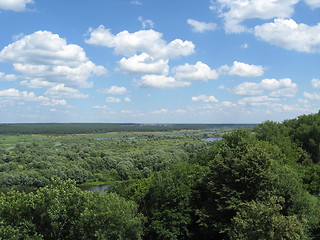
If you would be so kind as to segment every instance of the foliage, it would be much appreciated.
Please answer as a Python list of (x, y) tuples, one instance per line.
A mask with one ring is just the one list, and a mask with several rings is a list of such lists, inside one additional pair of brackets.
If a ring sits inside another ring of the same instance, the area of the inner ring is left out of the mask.
[(31, 143), (23, 144), (25, 143), (18, 144), (12, 149), (0, 149), (0, 188), (4, 189), (8, 189), (16, 187), (39, 187), (47, 185), (52, 177), (56, 176), (63, 180), (71, 179), (76, 181), (79, 184), (89, 181), (101, 181), (120, 180), (139, 179), (151, 176), (153, 172), (165, 169), (179, 162), (187, 160), (191, 154), (190, 150), (191, 146), (194, 151), (211, 144), (202, 141), (196, 136), (178, 136), (168, 137), (164, 136), (160, 137), (151, 135), (142, 135), (133, 139), (129, 136), (122, 139), (117, 139), (97, 140), (89, 136), (53, 136), (45, 138), (44, 140), (30, 139)]
[(277, 240), (281, 239), (296, 240), (308, 239), (305, 232), (305, 221), (300, 221), (297, 215), (287, 216), (281, 214), (282, 206), (284, 203), (284, 198), (272, 197), (264, 202), (253, 200), (239, 205), (239, 210), (236, 215), (232, 220), (232, 228), (230, 234), (230, 240), (254, 240), (258, 239), (263, 240)]
[[(320, 239), (320, 169), (319, 165), (320, 149), (320, 113), (300, 117), (280, 123), (268, 121), (257, 126), (252, 130), (242, 129), (223, 134), (223, 139), (215, 142), (204, 142), (200, 139), (207, 136), (203, 134), (166, 135), (158, 133), (134, 133), (120, 136), (111, 140), (100, 135), (88, 136), (70, 135), (58, 136), (43, 136), (40, 141), (31, 141), (18, 144), (13, 148), (0, 148), (0, 186), (8, 188), (17, 187), (43, 187), (34, 192), (29, 193), (12, 191), (0, 194), (0, 239), (138, 239), (173, 240), (220, 239), (233, 240), (268, 239), (311, 240)], [(98, 182), (109, 181), (108, 194), (95, 194), (81, 190), (75, 187), (74, 183)], [(63, 180), (50, 181), (51, 176), (56, 176)], [(137, 125), (124, 127), (142, 127)]]
[(236, 128), (252, 128), (255, 124), (146, 124), (124, 123), (120, 124), (116, 123), (19, 123), (15, 124), (0, 124), (0, 134), (7, 134), (11, 135), (24, 134), (82, 134), (95, 133), (118, 132), (167, 132), (187, 130), (189, 131), (197, 129), (205, 130), (209, 129), (214, 130), (228, 130)]
[(52, 184), (40, 189), (34, 193), (28, 193), (12, 191), (6, 194), (1, 194), (0, 199), (1, 208), (0, 209), (0, 239), (104, 239), (141, 239), (143, 216), (137, 212), (137, 207), (132, 201), (128, 201), (115, 194), (96, 194), (78, 189), (72, 181), (63, 182), (59, 180), (55, 180)]
[[(307, 192), (304, 188), (301, 178), (290, 165), (285, 164), (291, 161), (286, 160), (287, 156), (282, 152), (280, 148), (266, 141), (260, 141), (247, 131), (243, 130), (237, 130), (225, 136), (224, 140), (220, 141), (211, 153), (205, 156), (210, 157), (211, 161), (207, 160), (209, 167), (209, 171), (203, 182), (203, 191), (201, 192), (203, 205), (201, 212), (205, 214), (202, 225), (207, 227), (201, 232), (207, 232), (207, 237), (215, 233), (215, 239), (223, 239), (227, 238), (240, 239), (255, 239), (259, 231), (270, 233), (264, 227), (263, 222), (256, 222), (255, 228), (249, 229), (254, 217), (252, 212), (251, 216), (247, 216), (252, 208), (260, 208), (262, 213), (255, 213), (263, 215), (263, 214), (270, 213), (265, 221), (271, 221), (269, 229), (281, 222), (285, 225), (281, 227), (287, 228), (286, 232), (288, 239), (295, 239), (288, 236), (297, 236), (296, 239), (302, 239), (307, 237), (309, 231), (313, 232), (317, 232), (319, 228), (320, 213), (319, 200)], [(281, 204), (278, 210), (270, 210), (266, 202), (271, 199), (280, 199)], [(280, 239), (278, 234), (272, 239)], [(297, 228), (295, 233), (295, 226), (299, 226), (300, 230)], [(264, 239), (269, 239), (266, 234)], [(280, 231), (280, 227), (274, 231)], [(240, 221), (244, 221), (242, 226)], [(200, 161), (203, 162), (203, 156)], [(249, 230), (255, 232), (249, 233)]]

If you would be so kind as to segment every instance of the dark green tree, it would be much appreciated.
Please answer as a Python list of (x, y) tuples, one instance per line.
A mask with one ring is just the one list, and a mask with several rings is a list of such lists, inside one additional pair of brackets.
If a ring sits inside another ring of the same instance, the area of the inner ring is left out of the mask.
[(27, 194), (28, 193), (12, 191), (6, 194), (0, 194), (0, 239), (96, 239), (141, 239), (143, 222), (143, 216), (137, 212), (137, 205), (132, 201), (128, 201), (116, 194), (97, 194), (86, 191), (82, 191), (73, 184), (75, 183), (70, 181), (64, 182), (59, 180), (55, 180), (52, 184), (42, 188), (36, 192)]

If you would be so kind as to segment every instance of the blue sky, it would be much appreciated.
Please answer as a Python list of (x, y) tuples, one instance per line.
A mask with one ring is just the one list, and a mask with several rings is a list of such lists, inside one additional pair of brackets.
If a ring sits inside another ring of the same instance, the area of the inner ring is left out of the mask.
[(281, 121), (301, 115), (318, 112), (320, 108), (320, 0), (177, 0), (173, 1), (153, 0), (54, 0), (0, 0), (0, 122), (126, 122), (149, 123), (258, 123), (268, 120)]

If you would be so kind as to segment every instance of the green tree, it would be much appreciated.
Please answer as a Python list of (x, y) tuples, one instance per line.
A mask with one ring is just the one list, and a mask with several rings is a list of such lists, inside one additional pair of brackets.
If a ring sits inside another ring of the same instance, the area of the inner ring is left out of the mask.
[(140, 211), (148, 218), (145, 227), (145, 234), (144, 239), (171, 239), (169, 240), (191, 239), (196, 231), (196, 207), (195, 203), (197, 194), (196, 187), (199, 183), (202, 176), (204, 175), (205, 169), (198, 165), (182, 162), (156, 173), (150, 178), (140, 180), (128, 186), (125, 195), (136, 201), (139, 205)]
[(306, 227), (306, 221), (300, 220), (297, 215), (286, 216), (281, 214), (282, 206), (284, 203), (284, 199), (280, 197), (273, 197), (263, 202), (254, 200), (240, 204), (236, 216), (232, 218), (232, 228), (230, 232), (230, 239), (233, 240), (278, 240), (282, 239), (293, 240), (298, 240), (309, 239), (305, 231)]
[[(228, 239), (231, 233), (232, 221), (239, 213), (240, 206), (253, 206), (244, 204), (258, 202), (260, 207), (264, 209), (261, 204), (267, 199), (274, 197), (284, 199), (279, 215), (279, 219), (295, 220), (300, 227), (304, 227), (303, 232), (305, 235), (310, 230), (315, 233), (319, 227), (319, 220), (320, 212), (317, 206), (318, 200), (304, 189), (300, 175), (295, 172), (290, 165), (285, 164), (286, 155), (276, 146), (267, 142), (258, 140), (246, 130), (238, 130), (229, 134), (215, 146), (214, 151), (210, 154), (205, 156), (212, 157), (211, 161), (206, 160), (201, 162), (209, 162), (209, 171), (204, 179), (202, 195), (203, 207), (200, 212), (203, 213), (202, 224), (207, 232), (207, 236), (214, 234), (216, 239)], [(271, 222), (273, 215), (268, 215)], [(307, 224), (302, 224), (302, 219), (307, 222)], [(297, 216), (290, 218), (286, 219), (286, 216)]]
[(115, 194), (102, 194), (83, 191), (76, 187), (72, 181), (65, 181), (55, 180), (52, 184), (42, 188), (34, 193), (28, 193), (12, 191), (6, 194), (0, 194), (0, 239), (38, 239), (69, 239), (141, 239), (143, 222), (143, 216), (137, 212), (137, 206), (134, 202), (126, 200)]

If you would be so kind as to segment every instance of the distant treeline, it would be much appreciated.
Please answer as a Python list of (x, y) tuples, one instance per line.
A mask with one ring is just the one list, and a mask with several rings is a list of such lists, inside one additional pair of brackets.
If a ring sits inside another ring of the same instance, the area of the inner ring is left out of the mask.
[(145, 124), (123, 123), (19, 123), (15, 124), (0, 124), (0, 134), (12, 135), (25, 134), (84, 134), (93, 133), (116, 132), (159, 132), (189, 130), (198, 130), (211, 129), (228, 130), (232, 129), (253, 128), (256, 124)]

